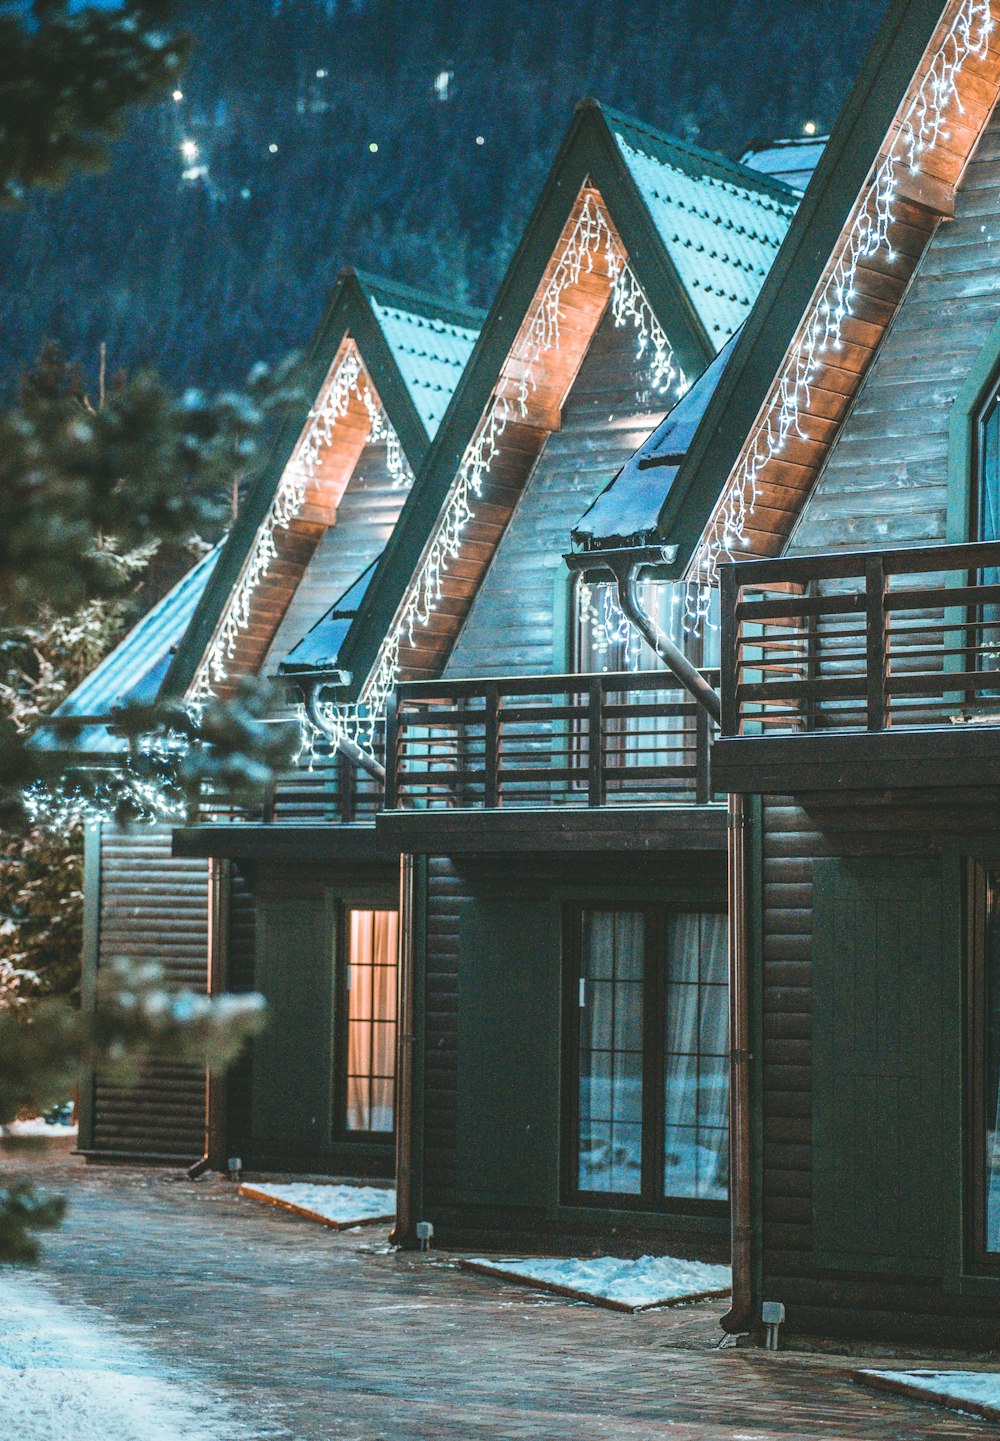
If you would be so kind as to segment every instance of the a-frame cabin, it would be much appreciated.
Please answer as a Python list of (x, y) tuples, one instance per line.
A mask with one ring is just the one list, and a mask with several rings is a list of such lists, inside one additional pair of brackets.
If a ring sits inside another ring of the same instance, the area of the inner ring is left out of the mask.
[(729, 792), (737, 931), (732, 1076), (734, 1125), (734, 1306), (725, 1324), (736, 1331), (759, 1326), (763, 1301), (782, 1303), (788, 1329), (995, 1346), (1000, 1295), (1000, 890), (1000, 713), (997, 706), (1000, 329), (1000, 7), (985, 0), (895, 0), (779, 257), (663, 501), (656, 533), (689, 583), (692, 616), (720, 577), (722, 728), (713, 753), (714, 785)]
[[(579, 108), (435, 444), (337, 655), (355, 682), (345, 701), (373, 707), (389, 694), (386, 810), (376, 818), (379, 842), (404, 856), (403, 1023), (413, 1042), (401, 1054), (398, 1238), (411, 1241), (416, 1221), (429, 1220), (446, 1243), (568, 1245), (582, 1237), (726, 1250), (725, 815), (707, 791), (707, 731), (691, 703), (645, 654), (604, 631), (602, 579), (568, 577), (563, 561), (573, 523), (744, 320), (794, 213), (798, 192), (588, 103)], [(655, 1015), (672, 985), (667, 958), (673, 946), (704, 980), (693, 1009), (712, 1033), (715, 1053), (694, 1058), (678, 1025), (673, 1049)], [(697, 1109), (670, 1130), (669, 1102), (686, 1090)], [(656, 593), (655, 563), (645, 584)]]
[[(283, 422), (227, 540), (146, 618), (65, 704), (67, 714), (109, 715), (127, 699), (229, 697), (241, 676), (274, 674), (282, 656), (338, 594), (379, 557), (477, 336), (479, 316), (405, 287), (346, 271), (338, 281), (305, 361), (303, 387), (311, 399), (306, 411)], [(258, 905), (253, 854), (238, 846), (228, 852), (172, 853), (171, 827), (166, 823), (122, 833), (108, 823), (87, 834), (84, 1002), (92, 1004), (97, 968), (116, 953), (155, 958), (163, 964), (169, 984), (264, 990), (271, 1005), (271, 1024), (229, 1085), (199, 1073), (157, 1070), (127, 1093), (84, 1077), (80, 1147), (88, 1154), (192, 1162), (209, 1149), (217, 1166), (233, 1156), (260, 1167), (392, 1172), (392, 1101), (359, 1138), (320, 1121), (310, 1088), (331, 1069), (329, 1034), (314, 1052), (281, 1045), (288, 1005), (316, 1016), (333, 1007), (334, 943), (332, 934), (303, 958), (299, 938), (278, 934), (271, 968), (257, 961), (258, 935), (281, 930), (285, 883)], [(398, 867), (382, 865), (362, 885), (355, 928), (379, 939), (394, 925)], [(293, 779), (278, 791), (313, 819), (326, 808), (329, 772), (308, 776), (303, 797)], [(100, 751), (105, 764), (116, 760), (106, 727), (84, 728), (77, 746)], [(309, 998), (298, 999), (280, 966), (292, 969), (311, 964)], [(309, 875), (295, 867), (293, 886), (310, 884)]]

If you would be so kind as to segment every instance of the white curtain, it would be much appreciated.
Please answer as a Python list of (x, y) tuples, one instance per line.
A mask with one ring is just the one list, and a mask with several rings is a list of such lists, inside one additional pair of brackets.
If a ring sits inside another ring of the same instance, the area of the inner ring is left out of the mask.
[(664, 1187), (666, 1196), (724, 1200), (728, 1193), (728, 1053), (727, 932), (725, 915), (691, 913), (672, 916), (668, 922), (665, 1034), (665, 1134)]
[(582, 917), (579, 1090), (578, 1185), (581, 1190), (633, 1194), (641, 1192), (642, 1166), (642, 1102), (644, 915), (640, 912), (587, 912)]

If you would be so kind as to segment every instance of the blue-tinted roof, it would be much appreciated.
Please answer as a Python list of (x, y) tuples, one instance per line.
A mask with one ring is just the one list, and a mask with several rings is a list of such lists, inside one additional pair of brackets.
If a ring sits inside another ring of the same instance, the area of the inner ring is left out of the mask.
[(800, 195), (793, 188), (756, 170), (673, 139), (610, 111), (604, 112), (627, 167), (641, 193), (673, 263), (710, 340), (718, 351), (746, 319), (795, 213)]
[(684, 458), (735, 347), (738, 331), (648, 438), (591, 505), (573, 530), (573, 542), (586, 547), (617, 543), (643, 543), (655, 535), (659, 515)]
[(372, 307), (429, 437), (433, 438), (478, 336), (478, 330), (461, 326), (446, 319), (412, 312), (398, 306), (387, 304), (373, 293)]
[(759, 144), (746, 151), (740, 158), (740, 164), (782, 181), (801, 191), (805, 190), (819, 162), (829, 137), (824, 135), (787, 138)]
[(321, 672), (336, 669), (340, 649), (367, 591), (378, 563), (377, 557), (293, 648), (278, 666), (278, 674)]
[[(203, 557), (132, 629), (117, 646), (54, 711), (55, 716), (106, 715), (127, 701), (148, 702), (155, 700), (174, 651), (185, 632), (215, 566), (222, 544)], [(125, 748), (122, 741), (100, 726), (88, 726), (67, 740), (49, 727), (40, 728), (33, 741), (40, 747), (111, 753)]]

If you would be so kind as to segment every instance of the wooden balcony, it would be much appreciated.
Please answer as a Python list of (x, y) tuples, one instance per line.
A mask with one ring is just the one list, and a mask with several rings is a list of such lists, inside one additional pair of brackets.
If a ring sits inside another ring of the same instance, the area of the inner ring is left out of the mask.
[(585, 810), (643, 806), (706, 806), (712, 799), (709, 759), (711, 736), (709, 719), (670, 675), (657, 671), (402, 683), (387, 719), (386, 809), (417, 811), (453, 810), (502, 811), (554, 808)]
[(744, 562), (723, 567), (721, 583), (722, 723), (713, 756), (713, 782), (722, 790), (784, 792), (791, 790), (977, 784), (1000, 775), (1000, 604), (1000, 543), (976, 543)]

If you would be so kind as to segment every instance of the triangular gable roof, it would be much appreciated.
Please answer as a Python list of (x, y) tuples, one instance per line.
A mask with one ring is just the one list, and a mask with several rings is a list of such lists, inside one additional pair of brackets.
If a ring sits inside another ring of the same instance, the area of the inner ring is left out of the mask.
[[(447, 304), (422, 292), (350, 270), (341, 273), (304, 363), (303, 387), (310, 405), (282, 423), (223, 549), (221, 558), (161, 689), (165, 697), (209, 687), (225, 691), (224, 662), (248, 635), (236, 669), (251, 671), (259, 665), (276, 628), (274, 591), (280, 590), (278, 618), (324, 531), (329, 526), (364, 443), (377, 435), (386, 435), (399, 467), (413, 473), (421, 464), (478, 334), (481, 313)], [(256, 610), (268, 620), (255, 623)]]
[[(658, 521), (658, 539), (677, 548), (673, 574), (712, 584), (717, 562), (731, 554), (775, 554), (781, 551), (847, 415), (937, 223), (951, 212), (955, 189), (1000, 91), (1000, 58), (995, 15), (985, 0), (893, 0), (795, 219), (663, 504)], [(934, 101), (954, 83), (959, 101), (938, 116)]]
[[(53, 712), (54, 717), (105, 717), (127, 702), (147, 703), (155, 700), (168, 667), (210, 579), (222, 549), (220, 543), (199, 560), (164, 597), (159, 600)], [(32, 744), (42, 749), (108, 755), (124, 752), (125, 740), (109, 732), (106, 726), (88, 725), (69, 737), (56, 728), (45, 725), (33, 736)]]
[(479, 514), (494, 520), (494, 546), (516, 499), (497, 476), (491, 486), (490, 465), (499, 445), (537, 455), (546, 435), (557, 426), (560, 395), (555, 382), (529, 385), (525, 379), (540, 351), (539, 330), (560, 328), (544, 305), (547, 288), (583, 229), (603, 227), (607, 235), (583, 269), (581, 290), (589, 283), (594, 309), (577, 364), (615, 285), (607, 252), (615, 247), (639, 282), (635, 299), (659, 329), (659, 317), (670, 317), (669, 362), (686, 376), (699, 374), (729, 337), (725, 326), (739, 324), (774, 256), (798, 202), (798, 193), (780, 182), (670, 138), (588, 101), (580, 104), (483, 327), (483, 331), (339, 655), (340, 665), (354, 676), (346, 699), (383, 696), (415, 618), (433, 600), (452, 630), (460, 627), (465, 611), (448, 587), (469, 577), (449, 570), (450, 542), (472, 495), (467, 486), (455, 501), (457, 477), (471, 478)]

